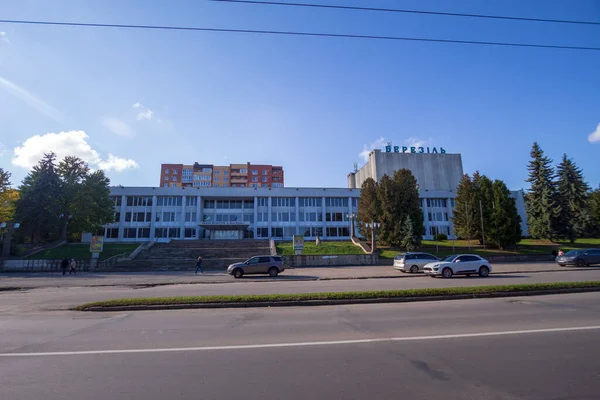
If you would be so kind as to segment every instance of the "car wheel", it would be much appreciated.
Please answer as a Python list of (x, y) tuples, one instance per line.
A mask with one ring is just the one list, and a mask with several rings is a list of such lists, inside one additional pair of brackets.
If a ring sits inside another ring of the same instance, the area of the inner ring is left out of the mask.
[(442, 270), (442, 274), (444, 278), (451, 278), (453, 276), (453, 272), (451, 268), (447, 267)]
[(410, 268), (410, 272), (414, 274), (417, 273), (418, 273), (418, 266), (415, 265)]
[(428, 276), (431, 278), (436, 278), (436, 275), (432, 274)]
[(242, 269), (238, 268), (233, 271), (233, 277), (237, 279), (242, 277), (244, 273)]
[(272, 267), (268, 270), (269, 276), (274, 277), (276, 277), (277, 276), (279, 272), (277, 268), (273, 267)]
[(580, 267), (585, 267), (586, 265), (585, 261), (583, 259), (579, 259), (577, 262), (577, 266)]
[(466, 274), (466, 277), (470, 277), (472, 275), (470, 274)]
[(489, 275), (489, 268), (486, 266), (481, 266), (479, 270), (479, 276), (482, 277), (488, 277)]

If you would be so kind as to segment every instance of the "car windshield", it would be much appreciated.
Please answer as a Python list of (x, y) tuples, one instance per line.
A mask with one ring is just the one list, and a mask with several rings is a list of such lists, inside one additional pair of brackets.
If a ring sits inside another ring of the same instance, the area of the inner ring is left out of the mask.
[(580, 254), (581, 254), (582, 251), (580, 250), (571, 250), (566, 253), (565, 252), (565, 256), (576, 256)]
[(454, 261), (454, 259), (458, 256), (456, 255), (452, 255), (447, 257), (442, 261), (446, 262), (450, 262)]
[(405, 255), (403, 254), (399, 254), (395, 256), (395, 260), (401, 260), (405, 258)]

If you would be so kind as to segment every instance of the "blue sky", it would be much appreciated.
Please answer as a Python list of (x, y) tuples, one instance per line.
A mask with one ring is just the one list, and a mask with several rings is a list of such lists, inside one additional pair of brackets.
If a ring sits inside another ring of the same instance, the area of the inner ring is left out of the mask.
[[(238, 162), (284, 165), (287, 186), (344, 187), (354, 162), (363, 163), (360, 152), (388, 141), (400, 146), (416, 140), (462, 154), (465, 172), (481, 171), (492, 178), (504, 180), (511, 189), (524, 188), (531, 144), (537, 140), (549, 156), (558, 161), (565, 152), (579, 164), (592, 187), (600, 185), (600, 127), (595, 142), (588, 139), (600, 123), (600, 52), (427, 43), (194, 32), (62, 27), (0, 24), (0, 162), (0, 166), (12, 172), (16, 184), (45, 150), (80, 155), (96, 168), (106, 168), (113, 184), (150, 186), (158, 184), (160, 163), (211, 163), (220, 165)], [(216, 3), (202, 0), (144, 1), (66, 1), (2, 0), (0, 19), (21, 19), (305, 31), (555, 44), (600, 47), (600, 27), (432, 16)], [(352, 5), (600, 21), (600, 4), (596, 1), (479, 1), (327, 0), (329, 4)]]

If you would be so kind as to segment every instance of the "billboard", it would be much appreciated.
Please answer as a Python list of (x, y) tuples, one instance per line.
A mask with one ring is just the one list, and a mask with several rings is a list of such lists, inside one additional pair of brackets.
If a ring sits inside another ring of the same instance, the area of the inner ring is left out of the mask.
[(99, 253), (103, 251), (103, 236), (92, 236), (90, 244), (90, 252), (95, 253)]
[(304, 249), (304, 236), (300, 235), (294, 235), (293, 238), (293, 247), (295, 251), (302, 250)]

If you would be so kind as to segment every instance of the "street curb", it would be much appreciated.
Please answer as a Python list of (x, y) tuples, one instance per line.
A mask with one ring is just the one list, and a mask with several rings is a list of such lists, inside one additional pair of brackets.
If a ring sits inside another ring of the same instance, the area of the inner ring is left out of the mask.
[(200, 303), (178, 304), (121, 306), (93, 307), (78, 311), (92, 312), (154, 311), (159, 310), (200, 309), (231, 308), (249, 308), (313, 306), (345, 305), (358, 304), (370, 304), (393, 303), (415, 302), (488, 298), (517, 297), (592, 292), (600, 292), (600, 287), (591, 287), (587, 288), (577, 288), (521, 291), (515, 292), (496, 292), (473, 294), (443, 295), (437, 296), (411, 297), (397, 297), (365, 299), (308, 300), (304, 300), (265, 302), (241, 302), (219, 303)]

